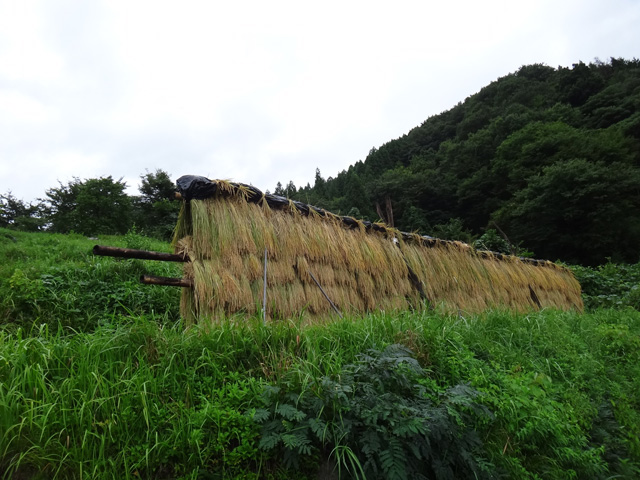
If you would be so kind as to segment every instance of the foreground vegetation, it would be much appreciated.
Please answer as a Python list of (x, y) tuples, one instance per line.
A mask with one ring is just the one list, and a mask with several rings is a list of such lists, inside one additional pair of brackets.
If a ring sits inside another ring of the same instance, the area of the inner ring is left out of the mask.
[(374, 315), (308, 328), (294, 322), (265, 326), (255, 319), (232, 319), (214, 327), (198, 327), (185, 332), (179, 323), (168, 327), (144, 316), (98, 327), (94, 332), (69, 335), (44, 328), (34, 332), (3, 333), (0, 338), (0, 452), (0, 468), (7, 478), (40, 474), (40, 478), (216, 478), (243, 477), (299, 478), (303, 472), (311, 476), (322, 466), (355, 476), (364, 472), (367, 478), (409, 478), (421, 473), (427, 478), (557, 478), (636, 478), (640, 473), (640, 313), (611, 311), (584, 315), (550, 312), (519, 316), (496, 312), (468, 319), (423, 315)]
[[(607, 266), (596, 269), (575, 269), (588, 288), (586, 302), (594, 308), (585, 314), (545, 311), (523, 315), (497, 311), (478, 316), (399, 313), (382, 313), (319, 325), (306, 325), (300, 318), (264, 326), (259, 318), (235, 317), (185, 330), (178, 316), (178, 291), (136, 283), (141, 271), (173, 277), (180, 266), (92, 257), (90, 250), (95, 243), (164, 250), (169, 247), (136, 234), (92, 240), (78, 235), (32, 234), (1, 230), (0, 254), (7, 260), (0, 266), (0, 304), (3, 322), (0, 332), (0, 478), (315, 478), (318, 472), (344, 478), (639, 478), (640, 467), (640, 312), (630, 307), (636, 297), (637, 266)], [(617, 309), (594, 309), (615, 304)]]
[(179, 320), (179, 291), (172, 289), (150, 288), (139, 283), (139, 276), (144, 273), (161, 276), (180, 276), (180, 266), (176, 264), (133, 260), (122, 261), (108, 257), (97, 257), (92, 254), (92, 247), (98, 243), (106, 245), (170, 252), (169, 244), (142, 236), (133, 231), (124, 236), (102, 236), (94, 239), (75, 234), (28, 233), (0, 228), (0, 257), (6, 260), (0, 263), (0, 317), (7, 328), (22, 326), (28, 329), (34, 323), (68, 327), (76, 331), (90, 331), (98, 325), (121, 315), (151, 315), (168, 320)]

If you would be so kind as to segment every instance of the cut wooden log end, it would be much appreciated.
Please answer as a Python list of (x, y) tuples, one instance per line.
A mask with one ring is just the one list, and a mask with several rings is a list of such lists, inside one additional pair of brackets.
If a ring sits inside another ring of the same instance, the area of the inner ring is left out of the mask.
[(93, 248), (93, 255), (108, 256), (126, 258), (130, 258), (146, 260), (168, 261), (177, 262), (186, 262), (190, 261), (189, 257), (184, 254), (174, 254), (161, 252), (140, 250), (107, 246), (95, 245)]
[(187, 288), (193, 288), (193, 280), (185, 278), (159, 277), (159, 276), (144, 275), (140, 277), (140, 282), (144, 284), (155, 285), (171, 286)]

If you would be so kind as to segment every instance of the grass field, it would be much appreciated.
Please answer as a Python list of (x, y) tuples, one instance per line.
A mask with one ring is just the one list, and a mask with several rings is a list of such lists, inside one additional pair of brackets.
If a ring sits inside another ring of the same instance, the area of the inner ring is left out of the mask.
[(141, 272), (177, 277), (179, 266), (91, 256), (94, 243), (169, 251), (169, 246), (137, 235), (90, 240), (77, 235), (27, 234), (0, 229), (0, 314), (0, 478), (132, 478), (316, 478), (320, 470), (328, 478), (528, 478), (533, 479), (640, 478), (640, 313), (631, 308), (593, 310), (581, 315), (547, 310), (522, 316), (496, 310), (479, 316), (451, 316), (387, 312), (310, 326), (295, 318), (264, 326), (259, 318), (238, 316), (221, 320), (217, 326), (184, 328), (178, 315), (178, 290), (137, 284)]

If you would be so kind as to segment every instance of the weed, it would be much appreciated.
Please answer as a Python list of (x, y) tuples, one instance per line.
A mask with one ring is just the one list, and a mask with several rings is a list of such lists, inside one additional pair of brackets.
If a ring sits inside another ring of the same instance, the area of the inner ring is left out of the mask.
[(348, 366), (335, 378), (325, 376), (310, 384), (284, 390), (266, 386), (263, 395), (264, 408), (254, 412), (254, 419), (263, 424), (260, 447), (266, 451), (281, 450), (285, 466), (299, 470), (302, 456), (317, 460), (324, 455), (332, 455), (337, 466), (357, 478), (451, 478), (475, 476), (480, 479), (487, 472), (480, 466), (488, 463), (482, 458), (480, 439), (472, 428), (472, 413), (482, 417), (491, 417), (489, 411), (474, 401), (479, 392), (462, 383), (439, 393), (429, 389), (420, 381), (424, 372), (409, 349), (400, 345), (390, 345), (381, 351), (372, 349), (358, 356), (357, 362)]

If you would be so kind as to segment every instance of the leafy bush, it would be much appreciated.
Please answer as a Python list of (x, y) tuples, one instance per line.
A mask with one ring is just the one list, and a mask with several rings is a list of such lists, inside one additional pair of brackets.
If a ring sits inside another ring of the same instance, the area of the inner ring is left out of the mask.
[(472, 243), (475, 249), (481, 250), (485, 250), (507, 254), (511, 254), (512, 250), (511, 245), (505, 239), (498, 235), (497, 231), (494, 229), (488, 229), (485, 233)]
[(581, 285), (585, 307), (589, 309), (631, 307), (640, 311), (640, 264), (618, 264), (610, 262), (596, 267), (588, 267), (575, 265), (570, 267)]
[[(91, 250), (96, 241), (79, 235), (66, 235), (39, 233), (12, 232), (12, 240), (0, 243), (0, 253), (6, 260), (0, 267), (0, 311), (5, 325), (22, 326), (45, 323), (54, 326), (67, 326), (79, 331), (89, 331), (100, 323), (111, 322), (118, 317), (154, 313), (172, 320), (179, 319), (179, 290), (165, 287), (156, 287), (139, 284), (139, 277), (145, 273), (163, 276), (179, 276), (180, 265), (159, 262), (117, 259), (92, 255)], [(155, 250), (168, 250), (168, 244), (149, 239), (133, 230), (123, 237), (109, 237), (103, 240), (106, 244)]]
[(301, 389), (266, 387), (263, 398), (266, 407), (255, 412), (254, 418), (263, 423), (260, 447), (267, 451), (280, 450), (286, 466), (299, 469), (303, 458), (319, 459), (328, 453), (340, 468), (346, 468), (354, 477), (373, 479), (481, 478), (487, 474), (481, 448), (481, 442), (473, 427), (476, 418), (491, 418), (489, 411), (475, 402), (479, 392), (461, 383), (440, 393), (424, 380), (425, 372), (407, 348), (401, 345), (391, 345), (382, 351), (372, 350), (359, 356), (356, 363), (347, 366), (337, 378), (324, 377)]

